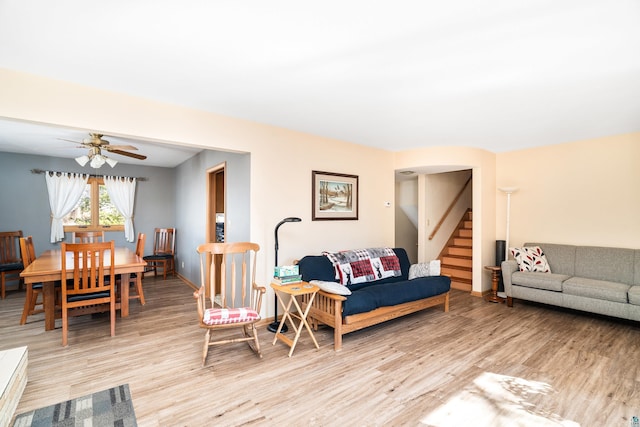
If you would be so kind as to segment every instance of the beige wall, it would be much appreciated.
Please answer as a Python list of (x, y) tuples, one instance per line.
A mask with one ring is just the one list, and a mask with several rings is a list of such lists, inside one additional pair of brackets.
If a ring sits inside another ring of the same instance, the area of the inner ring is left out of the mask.
[[(549, 146), (540, 148), (497, 154), (497, 186), (516, 186), (520, 189), (511, 197), (510, 236), (510, 246), (536, 241), (541, 242), (640, 248), (640, 133), (624, 135)], [(498, 239), (504, 239), (506, 226), (506, 196), (496, 190), (497, 204), (496, 226)]]

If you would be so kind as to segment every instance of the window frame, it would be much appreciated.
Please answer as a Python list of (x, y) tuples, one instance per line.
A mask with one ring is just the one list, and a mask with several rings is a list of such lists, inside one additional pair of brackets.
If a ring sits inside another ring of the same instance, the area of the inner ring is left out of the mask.
[(104, 185), (104, 181), (103, 177), (97, 176), (92, 176), (88, 178), (87, 185), (91, 185), (90, 196), (91, 224), (82, 226), (78, 225), (63, 225), (64, 232), (91, 231), (124, 231), (124, 224), (118, 225), (99, 225), (99, 218), (100, 211), (99, 202), (99, 193), (100, 185)]

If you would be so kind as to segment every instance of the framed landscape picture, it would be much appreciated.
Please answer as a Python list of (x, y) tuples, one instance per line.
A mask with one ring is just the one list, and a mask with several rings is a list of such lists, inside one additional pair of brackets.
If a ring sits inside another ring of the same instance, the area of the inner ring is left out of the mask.
[(358, 220), (358, 176), (345, 174), (317, 171), (312, 171), (312, 220)]

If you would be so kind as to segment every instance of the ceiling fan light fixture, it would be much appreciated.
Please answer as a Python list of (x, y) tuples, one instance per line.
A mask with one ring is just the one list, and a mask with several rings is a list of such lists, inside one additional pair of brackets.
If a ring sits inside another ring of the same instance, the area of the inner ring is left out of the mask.
[(107, 163), (111, 167), (113, 168), (118, 162), (119, 161), (106, 157), (105, 158), (105, 159)]
[(97, 154), (92, 157), (90, 164), (91, 167), (96, 169), (101, 167), (105, 162), (105, 158), (101, 154)]
[(86, 164), (91, 159), (86, 155), (85, 155), (75, 158), (75, 160), (80, 166), (84, 167)]

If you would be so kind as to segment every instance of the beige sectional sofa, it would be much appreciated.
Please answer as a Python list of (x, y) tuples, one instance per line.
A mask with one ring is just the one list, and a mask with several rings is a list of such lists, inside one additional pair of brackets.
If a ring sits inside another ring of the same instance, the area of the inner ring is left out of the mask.
[(517, 262), (511, 259), (502, 262), (502, 273), (508, 305), (513, 307), (513, 298), (527, 300), (620, 318), (640, 321), (640, 250), (631, 249), (542, 243), (525, 243), (525, 247), (541, 247), (550, 268), (550, 273), (520, 271)]

